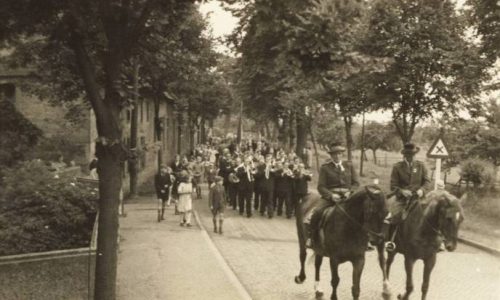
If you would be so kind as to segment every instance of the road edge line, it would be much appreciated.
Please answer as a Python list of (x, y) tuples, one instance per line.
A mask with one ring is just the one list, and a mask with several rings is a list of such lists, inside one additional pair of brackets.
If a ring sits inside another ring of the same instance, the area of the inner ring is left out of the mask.
[(458, 241), (469, 246), (479, 249), (492, 255), (498, 257), (500, 257), (500, 250), (490, 247), (475, 241), (461, 237), (457, 237)]
[(211, 239), (202, 223), (197, 211), (193, 210), (194, 215), (197, 223), (201, 230), (202, 235), (207, 242), (211, 251), (213, 252), (217, 260), (221, 266), (224, 272), (232, 284), (240, 295), (242, 299), (247, 300), (252, 300), (252, 298), (246, 289), (237, 277), (220, 252)]

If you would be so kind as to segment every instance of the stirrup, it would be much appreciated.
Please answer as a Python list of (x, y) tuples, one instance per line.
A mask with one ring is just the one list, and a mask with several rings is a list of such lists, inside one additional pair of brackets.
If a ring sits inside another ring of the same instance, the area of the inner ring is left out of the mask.
[(396, 244), (392, 241), (389, 241), (384, 244), (385, 251), (386, 250), (388, 252), (394, 252), (396, 248)]

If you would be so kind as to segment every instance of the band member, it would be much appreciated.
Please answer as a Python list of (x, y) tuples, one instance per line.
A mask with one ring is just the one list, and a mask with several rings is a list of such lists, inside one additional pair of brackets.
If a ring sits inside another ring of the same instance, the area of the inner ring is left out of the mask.
[(200, 186), (204, 169), (204, 165), (201, 156), (197, 156), (195, 161), (191, 164), (192, 179), (193, 183), (193, 187), (195, 190), (197, 195), (197, 199), (201, 199), (201, 186)]
[(293, 212), (291, 203), (293, 180), (293, 173), (288, 163), (277, 163), (277, 170), (275, 174), (275, 189), (277, 205), (277, 215), (280, 216), (282, 215), (283, 205), (285, 205), (286, 213), (286, 218), (291, 218)]
[(329, 148), (329, 152), (331, 159), (326, 161), (321, 167), (318, 182), (318, 191), (321, 196), (321, 203), (314, 209), (310, 221), (311, 241), (307, 244), (311, 245), (315, 245), (318, 240), (319, 223), (324, 210), (338, 202), (347, 199), (355, 188), (359, 187), (359, 182), (352, 162), (342, 160), (343, 154), (345, 152), (345, 148), (338, 143), (334, 143)]
[(303, 203), (307, 200), (308, 190), (308, 182), (312, 180), (312, 175), (305, 167), (304, 163), (299, 163), (294, 173), (294, 196), (292, 200), (294, 206), (296, 210), (300, 208), (302, 203)]
[[(254, 210), (258, 211), (260, 206), (262, 206), (262, 199), (261, 195), (262, 195), (261, 185), (261, 181), (262, 177), (256, 174), (255, 178), (254, 187)], [(254, 160), (254, 162), (257, 166), (257, 173), (259, 169), (259, 168), (263, 163), (264, 165), (264, 159), (263, 159), (258, 156), (256, 156)]]
[(261, 197), (260, 210), (260, 215), (263, 216), (266, 209), (267, 209), (268, 218), (272, 218), (274, 213), (274, 205), (273, 201), (274, 185), (275, 168), (272, 164), (272, 155), (267, 155), (264, 163), (258, 166), (256, 176)]
[(244, 163), (244, 164), (238, 167), (236, 173), (240, 181), (238, 186), (239, 188), (238, 192), (239, 212), (242, 216), (246, 208), (246, 214), (249, 219), (252, 215), (251, 206), (251, 201), (254, 185), (254, 177), (255, 171), (251, 157), (246, 157)]
[(239, 185), (239, 181), (240, 181), (237, 175), (236, 176), (236, 171), (237, 167), (241, 164), (241, 159), (237, 158), (238, 159), (233, 160), (231, 164), (231, 171), (228, 177), (229, 184), (228, 185), (228, 191), (229, 195), (228, 196), (230, 205), (233, 207), (233, 210), (236, 210), (238, 205), (237, 201), (238, 195)]

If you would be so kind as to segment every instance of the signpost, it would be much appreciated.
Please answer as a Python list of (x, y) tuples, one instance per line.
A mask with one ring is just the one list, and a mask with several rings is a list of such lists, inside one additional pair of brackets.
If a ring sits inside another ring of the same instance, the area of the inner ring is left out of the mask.
[(427, 153), (427, 157), (436, 159), (435, 178), (435, 182), (434, 187), (435, 191), (437, 188), (437, 184), (440, 179), (441, 175), (441, 160), (449, 157), (449, 153), (448, 148), (445, 143), (443, 137), (443, 130), (441, 130), (441, 133), (434, 142)]

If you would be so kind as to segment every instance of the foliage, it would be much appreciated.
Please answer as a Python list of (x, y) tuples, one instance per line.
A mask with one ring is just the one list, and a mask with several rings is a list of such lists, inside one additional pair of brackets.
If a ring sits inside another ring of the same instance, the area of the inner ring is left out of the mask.
[[(365, 124), (365, 128), (364, 145), (365, 149), (370, 149), (373, 153), (374, 162), (376, 163), (377, 159), (376, 154), (376, 150), (395, 151), (401, 148), (401, 144), (399, 140), (395, 129), (393, 124), (391, 123), (384, 124), (376, 122), (368, 122)], [(361, 144), (361, 132), (358, 136), (358, 146), (362, 145)]]
[(419, 1), (406, 0), (395, 2), (387, 0), (381, 0), (374, 3), (369, 20), (369, 32), (363, 49), (372, 55), (394, 57), (394, 63), (376, 79), (376, 91), (379, 97), (386, 99), (383, 107), (392, 111), (394, 123), (403, 142), (410, 141), (414, 133), (415, 126), (421, 121), (432, 116), (436, 112), (452, 115), (465, 108), (471, 111), (478, 108), (475, 97), (480, 90), (481, 83), (486, 77), (487, 62), (481, 59), (478, 46), (471, 41), (465, 38), (466, 22), (456, 9), (453, 1), (435, 1), (431, 0)]
[(493, 165), (489, 162), (481, 159), (467, 159), (460, 164), (460, 175), (463, 180), (473, 183), (474, 187), (477, 188), (482, 187), (486, 189), (493, 187), (495, 182), (495, 173)]
[(88, 246), (96, 213), (97, 191), (67, 178), (54, 178), (54, 176), (41, 161), (24, 161), (19, 167), (8, 170), (7, 175), (3, 179), (3, 185), (0, 200), (0, 236), (2, 242), (0, 246), (0, 255), (5, 255), (83, 247)]
[(496, 0), (468, 0), (467, 3), (471, 8), (469, 11), (472, 22), (476, 27), (482, 42), (482, 51), (493, 63), (500, 55), (500, 33), (500, 3)]
[(40, 159), (46, 161), (57, 161), (62, 154), (65, 163), (69, 165), (71, 161), (79, 162), (81, 158), (85, 157), (85, 150), (83, 145), (75, 144), (72, 138), (71, 134), (63, 134), (59, 135), (55, 135), (50, 137), (46, 137), (42, 138), (38, 144), (31, 149), (30, 158)]
[(42, 134), (41, 130), (39, 129), (28, 120), (20, 113), (18, 112), (13, 104), (7, 101), (0, 99), (0, 164), (1, 168), (13, 166), (18, 161), (25, 159), (30, 150), (38, 141)]

